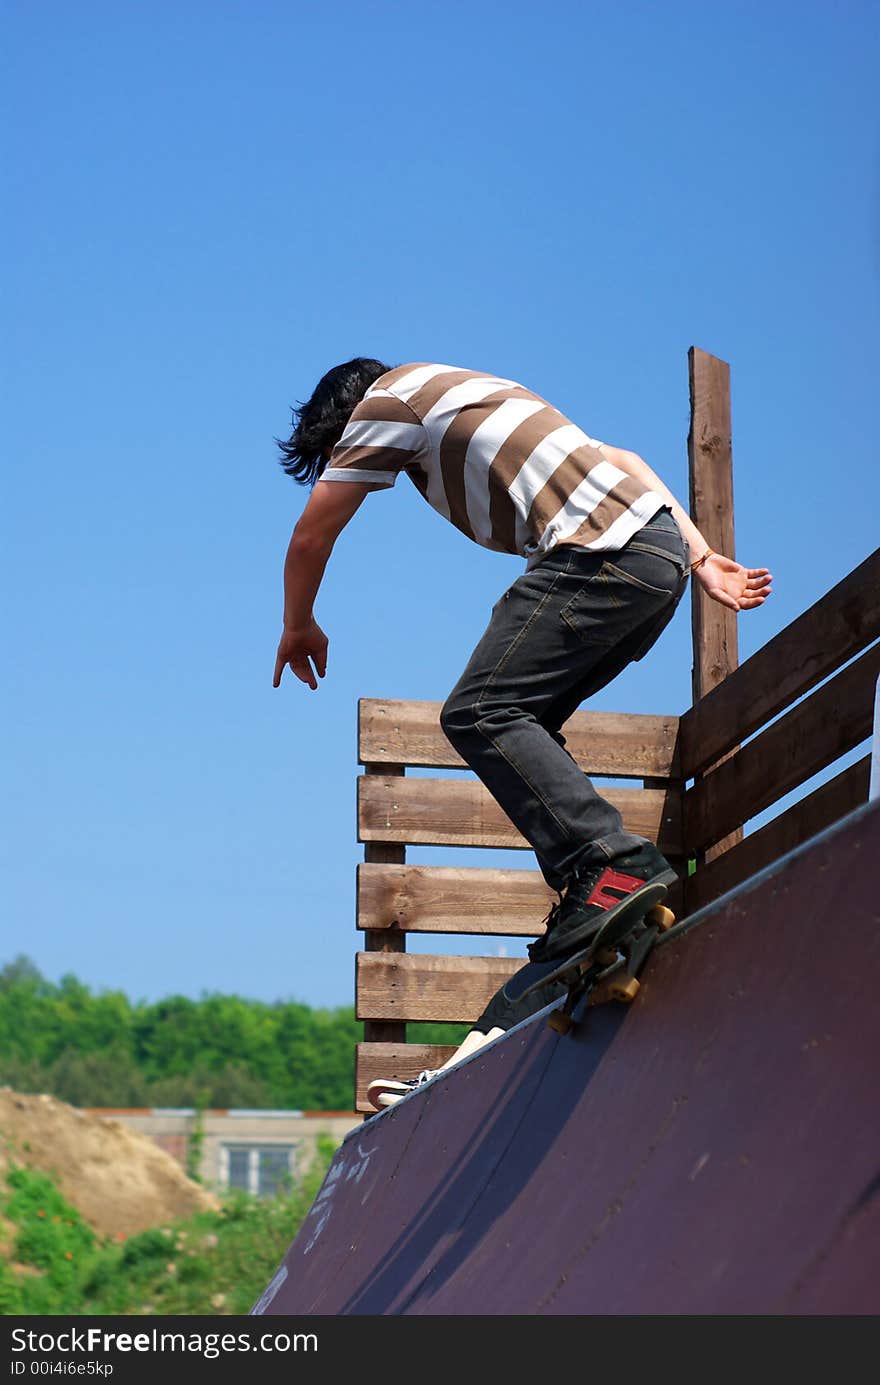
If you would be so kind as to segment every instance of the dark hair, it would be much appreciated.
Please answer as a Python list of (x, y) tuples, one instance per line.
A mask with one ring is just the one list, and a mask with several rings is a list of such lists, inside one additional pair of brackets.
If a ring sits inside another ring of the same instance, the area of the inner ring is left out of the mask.
[(372, 384), (391, 367), (372, 358), (355, 358), (330, 369), (320, 380), (309, 399), (291, 410), (295, 426), (287, 441), (276, 439), (281, 455), (280, 461), (285, 472), (301, 484), (314, 484), (328, 464), (323, 452), (338, 441), (354, 408)]

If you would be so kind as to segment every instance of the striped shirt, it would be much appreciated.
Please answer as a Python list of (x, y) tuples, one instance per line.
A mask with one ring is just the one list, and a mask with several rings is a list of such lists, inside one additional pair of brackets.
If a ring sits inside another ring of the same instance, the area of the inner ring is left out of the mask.
[(320, 479), (324, 481), (357, 481), (390, 488), (404, 471), (426, 500), (472, 540), (485, 547), (527, 558), (527, 570), (563, 541), (594, 550), (619, 550), (667, 501), (612, 464), (602, 452), (602, 443), (590, 437), (546, 401), (514, 381), (490, 374), (438, 364), (405, 364), (376, 379), (354, 411)]

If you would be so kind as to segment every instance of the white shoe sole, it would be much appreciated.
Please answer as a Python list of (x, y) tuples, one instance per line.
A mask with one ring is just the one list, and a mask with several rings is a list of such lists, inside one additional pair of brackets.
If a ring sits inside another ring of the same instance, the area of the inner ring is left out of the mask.
[(428, 1084), (428, 1082), (422, 1083), (417, 1086), (394, 1079), (376, 1079), (368, 1085), (366, 1095), (368, 1100), (377, 1110), (396, 1103), (404, 1097)]

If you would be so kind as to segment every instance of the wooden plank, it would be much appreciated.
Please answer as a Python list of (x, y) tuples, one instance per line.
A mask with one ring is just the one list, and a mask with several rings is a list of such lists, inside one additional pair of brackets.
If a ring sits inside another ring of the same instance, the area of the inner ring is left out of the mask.
[(557, 898), (538, 871), (488, 868), (366, 865), (358, 866), (357, 927), (367, 930), (398, 929), (406, 933), (460, 933), (533, 937), (544, 931), (542, 921)]
[(773, 638), (680, 719), (681, 772), (688, 779), (810, 689), (880, 635), (880, 548), (804, 613)]
[(356, 1074), (355, 1078), (356, 1110), (366, 1112), (374, 1109), (366, 1100), (366, 1090), (369, 1083), (377, 1078), (395, 1078), (399, 1080), (407, 1080), (417, 1077), (420, 1072), (426, 1069), (437, 1069), (451, 1057), (456, 1049), (455, 1045), (401, 1044), (390, 1043), (358, 1043), (356, 1047)]
[(734, 825), (747, 821), (865, 739), (871, 732), (874, 690), (880, 667), (880, 642), (750, 742), (684, 795), (685, 840), (693, 850), (720, 839)]
[[(393, 778), (373, 775), (358, 777), (358, 820), (359, 840), (467, 847), (531, 848), (486, 789), (477, 779)], [(606, 789), (602, 795), (622, 813), (627, 830), (656, 842), (664, 852), (682, 853), (680, 794), (675, 790)]]
[[(676, 749), (678, 717), (598, 712), (576, 712), (563, 727), (568, 749), (586, 773), (619, 778), (652, 776), (667, 778), (677, 776)], [(444, 734), (438, 721), (442, 702), (359, 699), (359, 760), (365, 764), (399, 763), (411, 766), (467, 768)]]
[[(729, 364), (693, 346), (688, 352), (691, 417), (688, 444), (691, 517), (712, 550), (734, 559), (735, 555)], [(726, 678), (737, 665), (737, 613), (711, 600), (695, 580), (691, 592), (694, 657), (693, 694), (695, 703)], [(701, 555), (694, 552), (692, 562)]]
[(689, 882), (689, 898), (694, 909), (702, 907), (781, 857), (867, 801), (871, 756), (866, 756), (814, 791), (720, 857), (698, 870)]
[[(365, 934), (364, 947), (366, 951), (401, 953), (405, 951), (406, 941), (404, 933), (395, 926), (381, 931), (370, 931)], [(372, 1021), (365, 1024), (364, 1037), (366, 1042), (383, 1042), (403, 1044), (406, 1039), (406, 1025), (397, 1021)], [(365, 861), (377, 865), (391, 864), (402, 867), (405, 860), (405, 845), (381, 843), (367, 843), (365, 847)], [(382, 767), (384, 774), (389, 777), (404, 777), (405, 765), (390, 763)], [(368, 775), (376, 772), (376, 766), (367, 765), (364, 772)]]
[(469, 957), (358, 953), (356, 961), (357, 993), (356, 1018), (375, 1020), (473, 1022), (503, 983), (526, 963), (527, 958)]

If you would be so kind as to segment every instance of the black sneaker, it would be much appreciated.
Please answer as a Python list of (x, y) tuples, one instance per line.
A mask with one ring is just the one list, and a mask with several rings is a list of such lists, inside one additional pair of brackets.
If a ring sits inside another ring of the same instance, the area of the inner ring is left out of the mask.
[(605, 865), (592, 865), (579, 868), (570, 879), (555, 917), (548, 920), (548, 931), (528, 947), (530, 961), (544, 961), (559, 958), (589, 946), (591, 940), (607, 920), (608, 913), (648, 884), (672, 885), (678, 877), (663, 856), (651, 843), (645, 842), (641, 847), (614, 857)]

